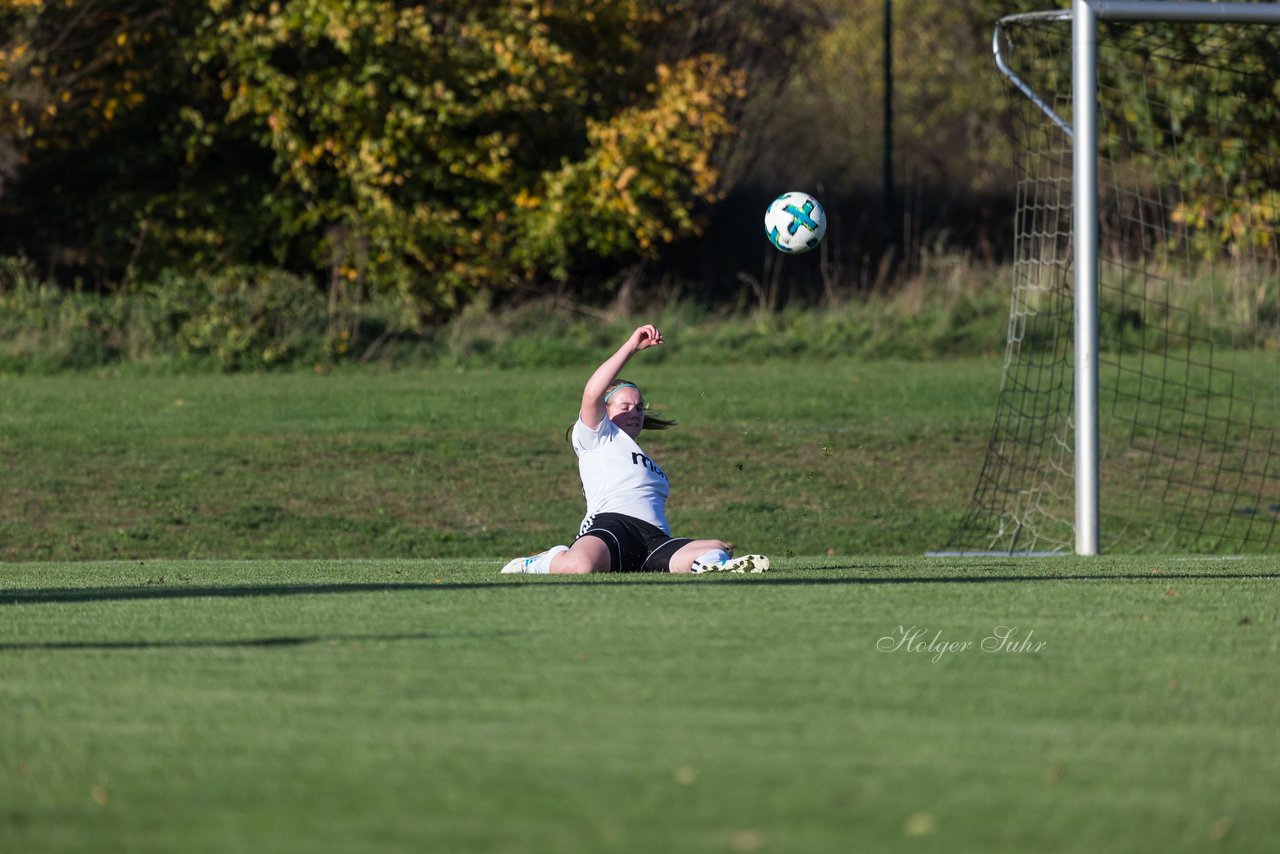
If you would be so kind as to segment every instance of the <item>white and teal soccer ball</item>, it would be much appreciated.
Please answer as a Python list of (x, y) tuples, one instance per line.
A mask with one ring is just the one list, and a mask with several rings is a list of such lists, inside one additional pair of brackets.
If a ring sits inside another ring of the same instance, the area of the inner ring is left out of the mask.
[(825, 233), (827, 225), (825, 213), (820, 203), (811, 195), (798, 191), (783, 193), (768, 206), (765, 216), (765, 230), (770, 241), (777, 249), (789, 254), (799, 254), (811, 251), (819, 245)]

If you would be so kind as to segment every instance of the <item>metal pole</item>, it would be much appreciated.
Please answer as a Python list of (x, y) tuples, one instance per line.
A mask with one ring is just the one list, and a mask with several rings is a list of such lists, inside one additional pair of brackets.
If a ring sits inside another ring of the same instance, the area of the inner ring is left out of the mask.
[(1093, 0), (1091, 5), (1099, 20), (1155, 21), (1219, 23), (1223, 22), (1246, 23), (1280, 23), (1280, 6), (1274, 3), (1242, 2), (1221, 3), (1191, 0), (1180, 2), (1160, 2), (1156, 0)]
[(889, 257), (892, 269), (899, 245), (898, 222), (896, 212), (893, 158), (893, 85), (892, 62), (892, 0), (884, 0), (883, 9), (883, 74), (884, 90), (883, 113), (883, 188), (884, 222), (883, 233), (886, 253)]
[(1096, 85), (1097, 29), (1094, 11), (1087, 0), (1073, 0), (1073, 206), (1075, 286), (1074, 396), (1075, 412), (1075, 552), (1080, 555), (1097, 555), (1100, 549), (1099, 521), (1098, 340), (1098, 264), (1097, 109)]

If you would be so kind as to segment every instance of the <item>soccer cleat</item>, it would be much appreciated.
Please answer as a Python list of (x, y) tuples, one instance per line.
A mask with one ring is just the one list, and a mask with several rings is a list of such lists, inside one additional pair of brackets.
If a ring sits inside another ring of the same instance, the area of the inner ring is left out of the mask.
[(533, 556), (517, 558), (509, 562), (501, 569), (500, 574), (549, 574), (551, 560), (558, 554), (568, 550), (566, 546), (560, 545)]
[(695, 562), (691, 569), (693, 573), (717, 572), (746, 573), (762, 573), (768, 571), (770, 564), (769, 558), (763, 555), (755, 554), (749, 554), (720, 561), (705, 563)]

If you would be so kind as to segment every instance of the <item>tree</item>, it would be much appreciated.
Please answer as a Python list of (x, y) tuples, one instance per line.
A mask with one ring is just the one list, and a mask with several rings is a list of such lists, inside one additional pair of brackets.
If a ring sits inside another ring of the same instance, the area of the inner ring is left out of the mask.
[(28, 223), (4, 249), (43, 245), (65, 246), (108, 282), (170, 268), (261, 261), (410, 294), (427, 311), (450, 311), (477, 289), (510, 287), (550, 275), (565, 280), (596, 260), (637, 258), (698, 227), (691, 210), (714, 199), (718, 188), (714, 151), (734, 130), (729, 116), (743, 94), (742, 74), (713, 52), (693, 52), (696, 8), (662, 0), (460, 0), (413, 5), (389, 0), (209, 0), (164, 9), (125, 0), (33, 2), (21, 14), (33, 58), (28, 74), (57, 110), (44, 114), (40, 98), (9, 88), (21, 114), (36, 116), (24, 126), (18, 184), (6, 198), (5, 218)]
[(4, 8), (4, 23), (12, 26), (14, 50), (23, 59), (7, 81), (10, 114), (14, 119), (8, 139), (16, 143), (17, 157), (0, 203), (7, 251), (26, 250), (47, 263), (53, 273), (62, 265), (105, 282), (122, 278), (147, 244), (145, 226), (148, 206), (179, 187), (181, 156), (172, 138), (171, 112), (187, 78), (172, 45), (180, 32), (193, 26), (191, 11), (180, 4), (170, 9), (131, 0), (37, 0)]

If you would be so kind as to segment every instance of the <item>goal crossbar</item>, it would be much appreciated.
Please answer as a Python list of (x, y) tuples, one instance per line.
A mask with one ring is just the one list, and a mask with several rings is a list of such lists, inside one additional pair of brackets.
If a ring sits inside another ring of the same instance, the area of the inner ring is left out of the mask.
[(1271, 3), (1229, 2), (1204, 2), (1200, 0), (1108, 0), (1083, 0), (1100, 20), (1170, 22), (1201, 23), (1275, 23), (1280, 21), (1280, 4)]

